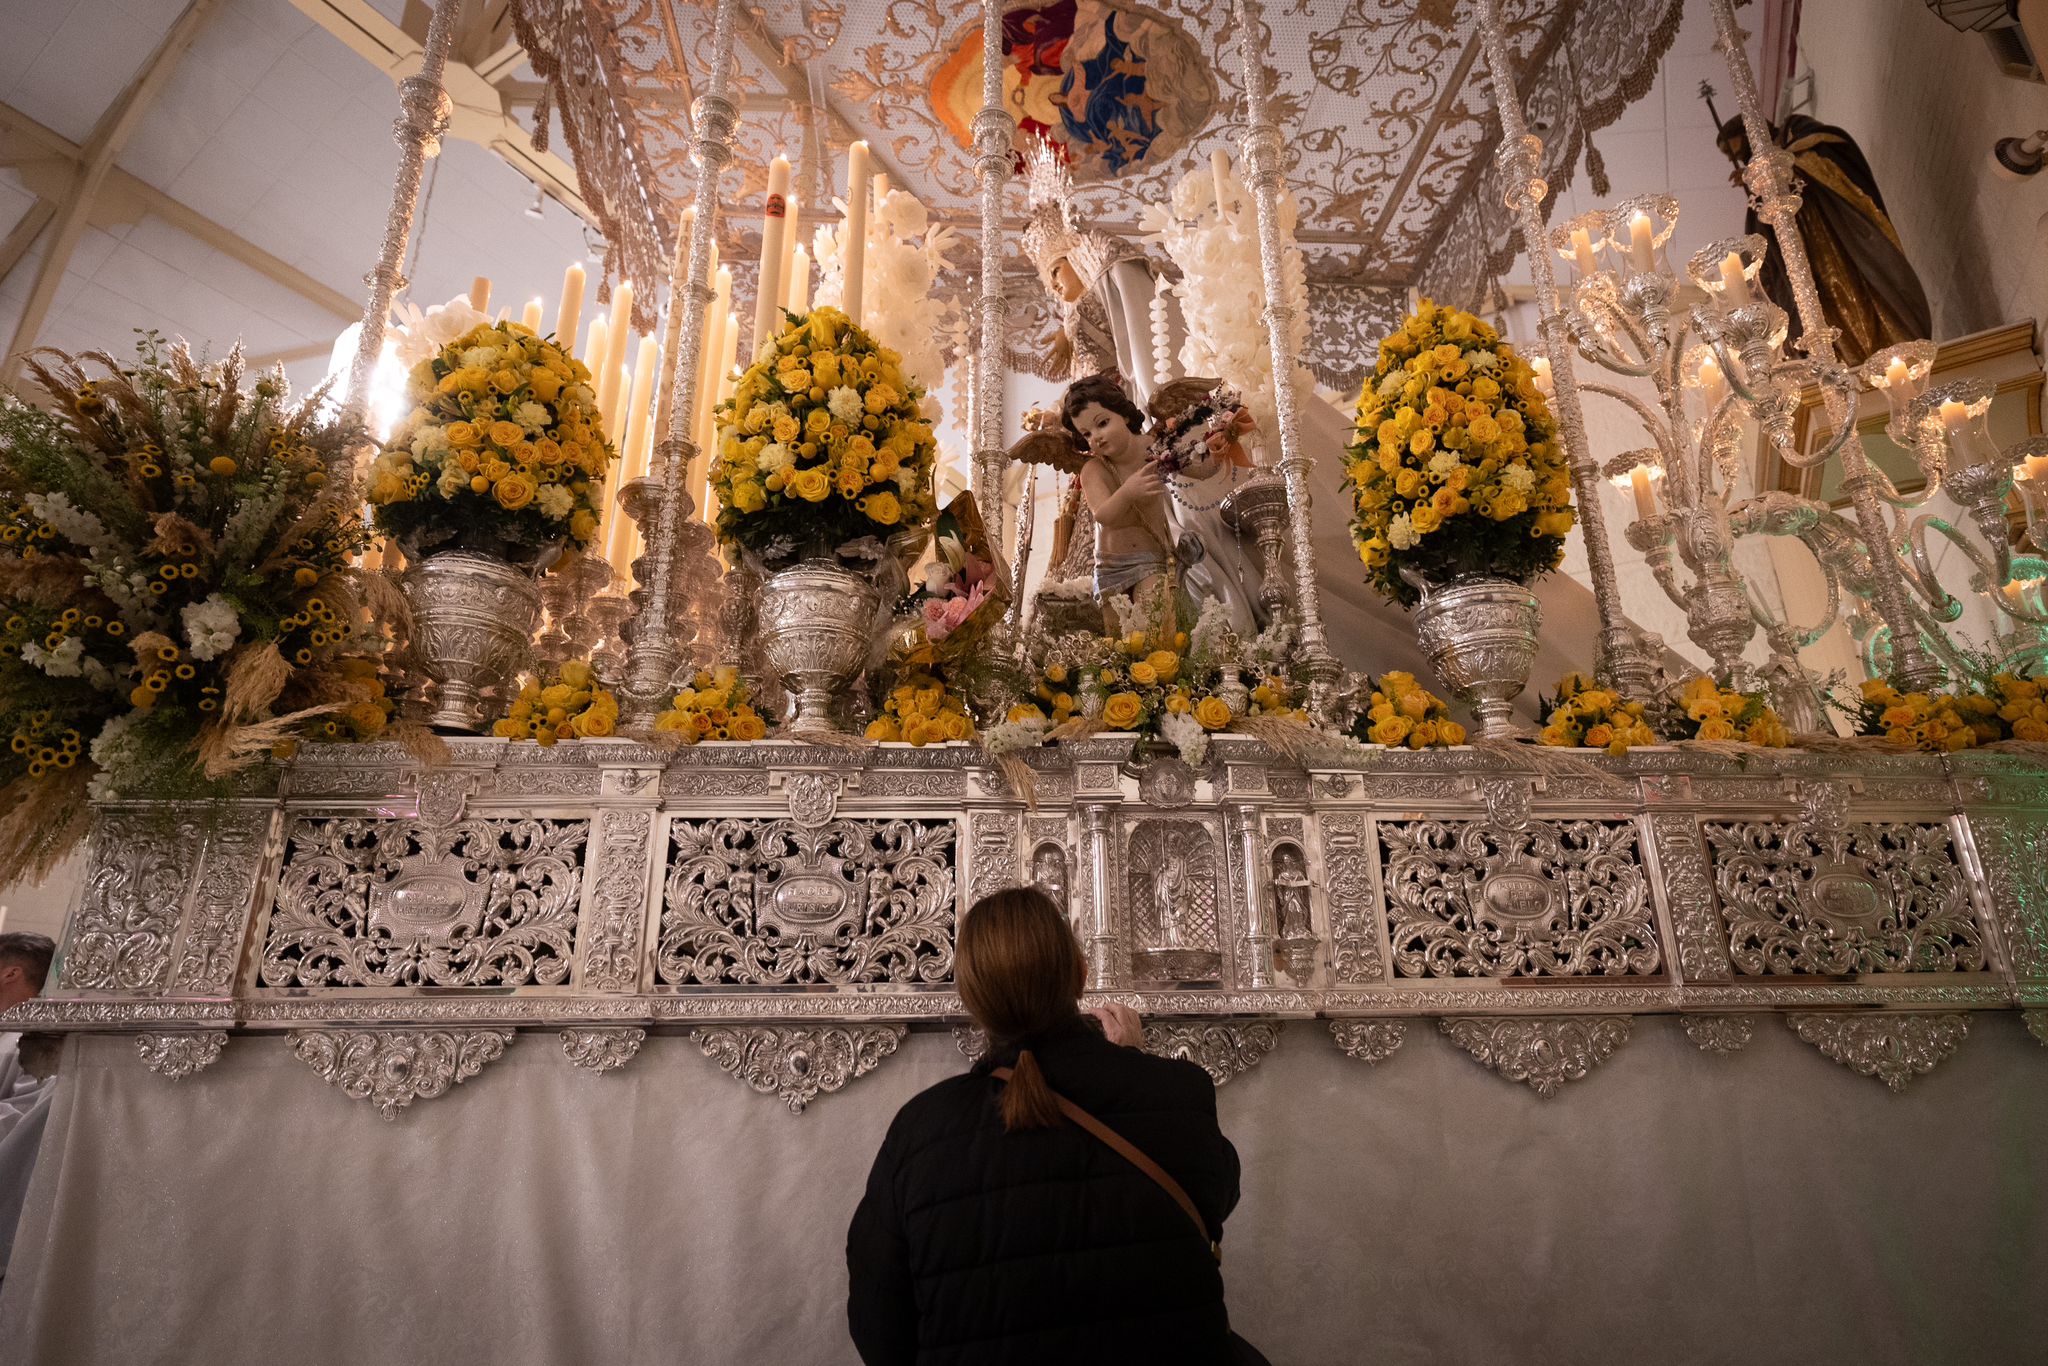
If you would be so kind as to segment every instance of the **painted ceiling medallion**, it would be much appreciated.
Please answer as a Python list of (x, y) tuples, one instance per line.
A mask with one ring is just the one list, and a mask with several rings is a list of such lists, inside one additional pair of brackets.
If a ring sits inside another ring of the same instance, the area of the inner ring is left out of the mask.
[[(1216, 101), (1216, 85), (1199, 46), (1178, 22), (1159, 11), (1124, 0), (1055, 0), (1051, 3), (1011, 8), (1004, 17), (1005, 99), (1019, 126), (1019, 141), (1041, 137), (1064, 149), (1076, 182), (1106, 179), (1157, 165), (1185, 146), (1208, 120)], [(977, 21), (941, 56), (931, 79), (931, 106), (963, 149), (973, 149), (972, 121), (981, 104), (981, 30)]]

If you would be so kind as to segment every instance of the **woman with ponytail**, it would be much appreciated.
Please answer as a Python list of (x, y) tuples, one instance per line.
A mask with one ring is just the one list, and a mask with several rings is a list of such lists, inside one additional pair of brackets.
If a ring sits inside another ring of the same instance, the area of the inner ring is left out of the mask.
[(1080, 1010), (1086, 968), (1081, 950), (1060, 908), (1035, 888), (1019, 887), (986, 896), (959, 922), (954, 975), (963, 1004), (990, 1041), (989, 1054), (968, 1073), (932, 1087), (906, 1103), (889, 1129), (848, 1235), (849, 1322), (866, 1366), (1086, 1366), (1090, 1363), (1204, 1365), (1242, 1360), (1227, 1323), (1217, 1249), (1223, 1221), (1238, 1200), (1238, 1156), (1217, 1125), (1214, 1085), (1201, 1067), (1145, 1054), (1139, 1017), (1125, 1006)]

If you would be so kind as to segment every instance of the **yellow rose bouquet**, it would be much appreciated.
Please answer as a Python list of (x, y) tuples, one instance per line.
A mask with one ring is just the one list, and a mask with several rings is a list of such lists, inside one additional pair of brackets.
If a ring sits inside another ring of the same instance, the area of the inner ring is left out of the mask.
[(924, 390), (901, 371), (900, 358), (835, 308), (822, 306), (801, 317), (791, 315), (770, 351), (743, 374), (731, 399), (718, 410), (716, 454), (709, 476), (720, 507), (716, 524), (721, 543), (775, 562), (827, 553), (868, 536), (885, 539), (905, 527), (922, 525), (933, 516), (932, 476), (937, 449), (931, 425), (918, 411)]
[(901, 675), (885, 699), (883, 712), (866, 727), (867, 738), (882, 742), (904, 742), (914, 746), (974, 739), (976, 731), (965, 701), (939, 675), (917, 669)]
[(564, 661), (553, 680), (527, 679), (505, 718), (495, 723), (493, 734), (513, 740), (534, 740), (544, 747), (566, 739), (609, 737), (614, 734), (620, 709), (616, 697), (598, 683), (591, 665), (583, 660)]
[(1413, 606), (1420, 592), (1409, 576), (1440, 585), (1463, 575), (1493, 575), (1524, 583), (1557, 567), (1574, 517), (1568, 467), (1553, 419), (1530, 367), (1488, 324), (1468, 313), (1425, 301), (1401, 330), (1381, 343), (1376, 369), (1363, 386), (1347, 461), (1347, 484), (1353, 497), (1352, 535), (1373, 585), (1388, 598)]
[(690, 685), (679, 689), (666, 709), (657, 716), (654, 727), (656, 738), (670, 737), (687, 745), (705, 740), (750, 742), (765, 738), (769, 723), (751, 705), (749, 686), (734, 668), (722, 666), (695, 674)]
[(1421, 686), (1410, 672), (1391, 670), (1374, 681), (1367, 709), (1354, 720), (1350, 734), (1359, 741), (1388, 747), (1425, 748), (1464, 745), (1468, 734), (1463, 726), (1451, 718), (1448, 705)]
[(367, 487), (378, 530), (398, 540), (410, 556), (459, 547), (526, 561), (564, 542), (583, 548), (596, 537), (604, 477), (615, 452), (602, 427), (589, 371), (551, 340), (537, 336), (518, 323), (477, 326), (414, 367), (407, 380), (408, 414), (397, 424), (370, 468)]
[(1720, 688), (1711, 677), (1699, 674), (1685, 683), (1678, 694), (1676, 715), (1671, 719), (1681, 738), (1717, 742), (1740, 742), (1766, 747), (1787, 747), (1791, 742), (1786, 728), (1761, 692), (1747, 693)]
[(1556, 697), (1541, 699), (1540, 710), (1542, 725), (1538, 738), (1543, 745), (1603, 749), (1618, 757), (1633, 746), (1657, 744), (1659, 738), (1648, 720), (1644, 704), (1622, 698), (1618, 693), (1597, 687), (1585, 675), (1571, 674), (1560, 681)]
[(1992, 694), (1966, 690), (1938, 693), (1902, 693), (1882, 679), (1866, 680), (1861, 686), (1858, 734), (1884, 737), (1894, 744), (1932, 752), (1949, 752), (2012, 740), (2035, 742), (2048, 740), (2048, 710), (2041, 681), (2002, 673), (1994, 678)]

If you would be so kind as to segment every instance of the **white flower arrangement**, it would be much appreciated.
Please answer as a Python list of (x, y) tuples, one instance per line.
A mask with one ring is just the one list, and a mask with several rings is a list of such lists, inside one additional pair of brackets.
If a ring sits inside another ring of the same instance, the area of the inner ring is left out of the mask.
[(1205, 760), (1209, 744), (1209, 734), (1191, 713), (1169, 713), (1160, 717), (1160, 730), (1162, 737), (1174, 746), (1180, 759), (1191, 767), (1200, 766)]
[(187, 605), (181, 614), (191, 653), (196, 660), (206, 661), (217, 657), (233, 647), (241, 632), (239, 613), (219, 593), (213, 593), (201, 601)]
[(432, 358), (445, 346), (468, 333), (477, 326), (490, 324), (489, 316), (472, 306), (466, 297), (457, 297), (443, 304), (430, 306), (424, 312), (408, 301), (395, 306), (393, 313), (397, 328), (395, 335), (395, 353), (400, 363), (409, 369), (421, 362)]
[(981, 731), (980, 742), (985, 753), (992, 758), (1008, 753), (1035, 748), (1044, 744), (1053, 723), (1040, 716), (1013, 722), (1000, 722)]
[[(1181, 269), (1184, 279), (1174, 288), (1188, 332), (1180, 356), (1182, 374), (1212, 376), (1239, 390), (1262, 433), (1278, 431), (1270, 343), (1263, 315), (1265, 304), (1257, 229), (1249, 192), (1233, 171), (1225, 177), (1224, 202), (1219, 202), (1216, 177), (1206, 164), (1175, 184), (1168, 205), (1149, 205), (1139, 223)], [(1309, 300), (1302, 254), (1292, 238), (1300, 210), (1292, 196), (1283, 191), (1280, 201), (1283, 291), (1293, 314), (1292, 355), (1306, 352), (1309, 326)], [(1312, 372), (1297, 363), (1291, 376), (1298, 401), (1306, 402), (1316, 389)]]
[[(959, 306), (951, 300), (934, 298), (931, 290), (940, 273), (952, 267), (947, 258), (958, 236), (948, 226), (931, 224), (923, 203), (905, 190), (893, 188), (882, 195), (867, 221), (861, 328), (900, 355), (902, 372), (924, 379), (928, 396), (940, 388), (947, 353), (963, 348), (968, 324)], [(843, 201), (833, 201), (842, 216), (815, 231), (812, 251), (820, 271), (820, 282), (813, 296), (813, 304), (843, 307)]]

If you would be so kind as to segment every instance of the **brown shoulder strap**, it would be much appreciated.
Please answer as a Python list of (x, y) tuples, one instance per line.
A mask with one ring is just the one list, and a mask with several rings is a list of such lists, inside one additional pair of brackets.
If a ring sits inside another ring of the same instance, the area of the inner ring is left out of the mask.
[[(1114, 1130), (1064, 1096), (1053, 1092), (1055, 1102), (1066, 1117), (1111, 1149), (1163, 1189), (1179, 1206), (1193, 1223), (1215, 1256), (1220, 1260), (1220, 1245), (1210, 1240), (1206, 1222), (1185, 1189), (1168, 1173), (1146, 1154)], [(1012, 1077), (1012, 1069), (1008, 1067), (992, 1068), (992, 1075), (1006, 1082)]]

